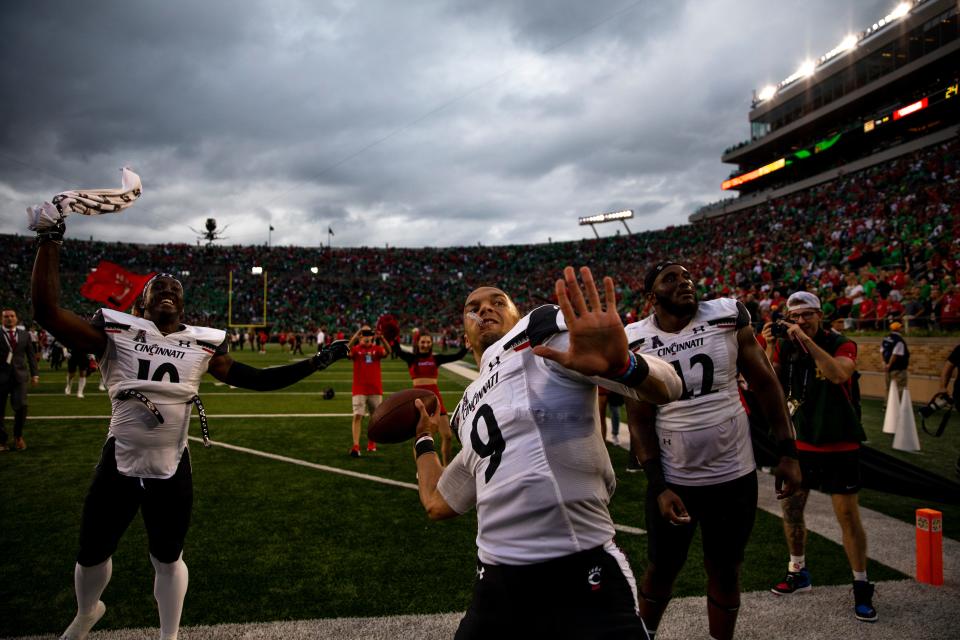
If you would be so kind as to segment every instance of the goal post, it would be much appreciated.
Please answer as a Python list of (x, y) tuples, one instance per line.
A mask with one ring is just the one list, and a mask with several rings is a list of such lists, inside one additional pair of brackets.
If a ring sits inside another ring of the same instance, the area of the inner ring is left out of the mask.
[(227, 326), (231, 328), (260, 328), (268, 326), (267, 315), (267, 286), (268, 280), (267, 271), (263, 270), (261, 274), (262, 278), (262, 314), (257, 322), (257, 317), (234, 319), (234, 275), (233, 271), (229, 271), (228, 290), (228, 321)]

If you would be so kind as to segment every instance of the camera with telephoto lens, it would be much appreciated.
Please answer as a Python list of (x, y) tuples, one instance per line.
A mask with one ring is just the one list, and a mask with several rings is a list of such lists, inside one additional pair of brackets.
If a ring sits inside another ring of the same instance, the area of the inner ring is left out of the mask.
[(788, 338), (788, 329), (791, 324), (794, 324), (784, 320), (778, 320), (771, 325), (771, 333), (774, 338), (780, 339), (784, 339)]

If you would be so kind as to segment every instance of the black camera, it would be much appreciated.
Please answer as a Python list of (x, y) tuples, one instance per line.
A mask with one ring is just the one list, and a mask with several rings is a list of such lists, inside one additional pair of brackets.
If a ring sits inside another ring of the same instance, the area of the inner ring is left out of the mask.
[(774, 338), (780, 339), (784, 339), (788, 338), (788, 330), (790, 323), (784, 320), (778, 320), (771, 325), (771, 333)]
[(372, 330), (362, 330), (361, 332), (361, 336), (368, 337), (374, 336), (375, 334), (376, 333)]

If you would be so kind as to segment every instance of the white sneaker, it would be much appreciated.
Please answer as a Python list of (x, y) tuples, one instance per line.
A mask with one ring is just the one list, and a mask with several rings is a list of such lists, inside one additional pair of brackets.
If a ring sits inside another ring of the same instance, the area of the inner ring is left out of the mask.
[(71, 395), (71, 388), (70, 386), (66, 386), (64, 391), (65, 395)]
[(99, 385), (99, 390), (102, 391), (106, 391), (106, 388), (102, 382)]
[(77, 398), (80, 399), (84, 399), (84, 394), (80, 392), (77, 393)]
[(80, 614), (78, 613), (65, 632), (61, 635), (60, 640), (85, 640), (93, 626), (101, 619), (105, 612), (106, 608), (102, 601), (98, 601), (93, 611), (88, 614)]

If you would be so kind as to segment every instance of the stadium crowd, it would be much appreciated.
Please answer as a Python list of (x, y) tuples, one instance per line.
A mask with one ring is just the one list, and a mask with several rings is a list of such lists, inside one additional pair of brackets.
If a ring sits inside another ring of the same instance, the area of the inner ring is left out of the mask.
[[(778, 316), (789, 293), (805, 289), (821, 296), (827, 318), (845, 322), (847, 330), (884, 328), (885, 321), (896, 317), (909, 327), (948, 331), (960, 329), (960, 200), (958, 192), (960, 142), (953, 140), (729, 216), (629, 235), (590, 240), (529, 245), (426, 248), (342, 248), (238, 246), (149, 245), (87, 241), (67, 236), (62, 259), (64, 307), (91, 313), (102, 304), (81, 298), (79, 290), (91, 268), (103, 258), (136, 273), (160, 271), (182, 275), (192, 323), (210, 326), (228, 325), (228, 273), (234, 272), (233, 324), (253, 323), (262, 315), (262, 279), (248, 275), (255, 264), (268, 273), (268, 324), (273, 334), (293, 331), (313, 335), (321, 325), (329, 333), (353, 330), (385, 313), (392, 313), (404, 328), (417, 327), (452, 338), (459, 323), (461, 300), (476, 286), (492, 282), (512, 292), (519, 307), (528, 308), (551, 300), (554, 280), (566, 264), (590, 264), (595, 272), (612, 275), (618, 284), (621, 310), (630, 321), (648, 314), (643, 295), (642, 273), (664, 255), (672, 255), (702, 277), (697, 283), (701, 300), (731, 295), (744, 301), (757, 323)], [(7, 259), (0, 266), (0, 296), (20, 307), (24, 321), (29, 321), (29, 265), (33, 263), (34, 241), (23, 236), (3, 235), (0, 244)]]

